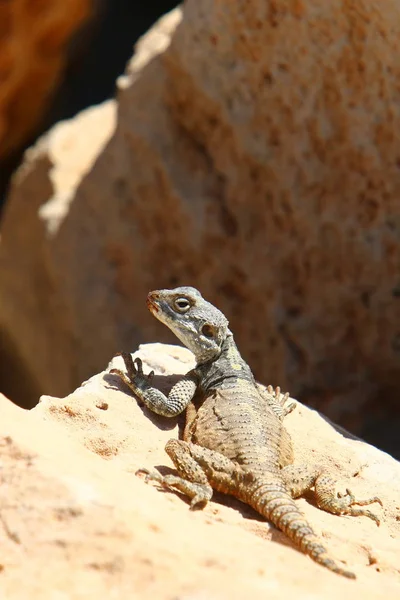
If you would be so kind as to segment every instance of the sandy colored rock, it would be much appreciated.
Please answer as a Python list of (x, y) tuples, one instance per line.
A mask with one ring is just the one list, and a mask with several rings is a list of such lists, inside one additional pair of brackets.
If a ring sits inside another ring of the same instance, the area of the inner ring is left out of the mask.
[[(99, 369), (116, 350), (131, 349), (141, 341), (173, 339), (146, 311), (144, 299), (149, 289), (194, 284), (228, 316), (243, 354), (263, 383), (278, 384), (320, 408), (356, 432), (386, 417), (383, 439), (398, 431), (399, 287), (399, 172), (400, 140), (394, 133), (400, 128), (400, 6), (397, 0), (326, 1), (188, 0), (183, 7), (164, 18), (143, 38), (119, 87), (116, 130), (106, 135), (108, 143), (100, 147), (92, 136), (96, 128), (84, 117), (63, 126), (75, 132), (67, 154), (60, 155), (53, 132), (28, 158), (12, 188), (3, 227), (0, 255), (0, 326), (7, 335), (22, 372), (32, 372), (41, 391), (62, 396)], [(63, 197), (63, 185), (54, 181), (53, 173), (63, 170), (67, 156), (79, 156), (79, 177), (62, 219), (55, 220), (40, 207)], [(105, 131), (109, 132), (108, 107), (104, 109)], [(81, 150), (81, 140), (86, 140), (90, 158)]]
[(0, 4), (0, 160), (20, 145), (38, 124), (48, 104), (49, 98), (60, 79), (67, 56), (67, 43), (74, 32), (87, 20), (91, 13), (92, 3), (88, 0), (41, 0), (37, 1), (9, 0)]
[[(285, 537), (246, 506), (226, 496), (218, 495), (203, 511), (191, 512), (183, 499), (172, 493), (164, 493), (134, 474), (139, 467), (172, 466), (162, 448), (168, 438), (178, 436), (177, 421), (151, 415), (123, 390), (117, 377), (104, 372), (95, 376), (66, 398), (43, 397), (36, 408), (28, 412), (14, 406), (4, 397), (0, 398), (1, 421), (0, 426), (1, 469), (0, 506), (2, 545), (0, 584), (1, 597), (11, 600), (27, 596), (32, 599), (69, 598), (173, 598), (221, 600), (231, 598), (325, 598), (329, 600), (354, 598), (395, 600), (400, 595), (400, 577), (398, 558), (400, 550), (399, 499), (400, 465), (389, 456), (360, 441), (343, 436), (315, 412), (300, 405), (286, 420), (294, 441), (298, 460), (317, 454), (319, 459), (336, 467), (344, 485), (351, 479), (351, 489), (362, 495), (379, 494), (385, 507), (377, 507), (383, 520), (380, 528), (367, 518), (338, 517), (322, 512), (303, 499), (299, 504), (334, 555), (343, 560), (357, 573), (356, 582), (334, 575), (294, 549)], [(189, 351), (178, 347), (149, 344), (138, 349), (146, 368), (154, 368), (158, 376), (156, 380), (165, 390), (194, 363)], [(113, 365), (122, 366), (119, 357)]]
[[(58, 274), (53, 270), (54, 250), (51, 240), (59, 233), (59, 227), (69, 210), (81, 178), (90, 171), (99, 154), (107, 143), (115, 127), (115, 105), (112, 100), (103, 105), (84, 112), (74, 122), (77, 127), (66, 126), (62, 123), (54, 128), (52, 134), (51, 157), (44, 156), (48, 151), (45, 138), (37, 147), (26, 152), (27, 162), (18, 174), (26, 184), (25, 193), (16, 203), (11, 201), (7, 207), (0, 249), (3, 270), (4, 304), (0, 300), (3, 331), (3, 359), (0, 363), (0, 376), (3, 391), (26, 406), (34, 406), (43, 390), (61, 389), (66, 394), (76, 386), (79, 375), (75, 317), (57, 288)], [(83, 120), (91, 130), (91, 147), (87, 147), (87, 136), (80, 136)], [(68, 263), (68, 247), (64, 249), (58, 258), (66, 267)], [(16, 297), (23, 298), (25, 309), (21, 314)], [(57, 167), (50, 164), (53, 156), (62, 158)], [(14, 223), (15, 227), (7, 227), (8, 220)], [(48, 202), (43, 203), (44, 196), (50, 198)], [(14, 298), (6, 290), (13, 290)], [(36, 332), (38, 323), (42, 333)], [(26, 244), (31, 250), (26, 253)], [(27, 276), (22, 276), (22, 269)], [(86, 280), (90, 280), (90, 272)]]

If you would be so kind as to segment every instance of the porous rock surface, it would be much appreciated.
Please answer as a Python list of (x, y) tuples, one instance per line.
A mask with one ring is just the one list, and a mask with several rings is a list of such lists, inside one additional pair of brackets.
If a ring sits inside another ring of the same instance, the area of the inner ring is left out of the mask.
[(0, 160), (18, 148), (37, 126), (47, 106), (52, 92), (60, 80), (67, 56), (67, 44), (71, 36), (90, 16), (94, 3), (90, 0), (8, 0), (0, 3)]
[[(203, 511), (190, 512), (187, 503), (177, 494), (162, 491), (134, 474), (139, 467), (172, 466), (163, 449), (166, 440), (179, 434), (177, 420), (158, 417), (141, 408), (116, 376), (109, 374), (108, 369), (86, 382), (65, 399), (43, 396), (37, 407), (28, 412), (12, 404), (3, 395), (0, 399), (0, 438), (1, 460), (0, 511), (1, 552), (0, 595), (8, 600), (24, 597), (43, 600), (58, 598), (134, 598), (187, 599), (276, 598), (377, 599), (395, 600), (400, 594), (400, 573), (398, 561), (400, 549), (399, 502), (400, 465), (394, 459), (359, 440), (337, 432), (333, 426), (315, 412), (299, 404), (284, 421), (293, 438), (297, 462), (317, 460), (335, 470), (339, 478), (338, 491), (348, 486), (359, 496), (379, 495), (384, 506), (373, 505), (382, 522), (379, 528), (368, 518), (339, 517), (322, 512), (303, 498), (297, 502), (334, 556), (356, 572), (357, 581), (346, 580), (317, 565), (294, 548), (286, 538), (248, 507), (230, 497), (218, 494)], [(155, 369), (155, 383), (165, 391), (193, 365), (193, 355), (181, 347), (149, 344), (138, 349), (146, 370)], [(118, 357), (109, 366), (121, 367), (122, 360)]]
[(0, 324), (13, 357), (14, 373), (30, 373), (38, 390), (62, 396), (100, 368), (109, 355), (143, 341), (172, 339), (146, 311), (145, 296), (150, 289), (193, 283), (227, 315), (244, 356), (264, 383), (279, 384), (354, 430), (381, 414), (397, 419), (400, 301), (399, 281), (400, 183), (400, 51), (400, 4), (395, 0), (330, 0), (247, 0), (188, 0), (182, 9), (171, 12), (142, 39), (119, 87), (117, 102), (88, 111), (75, 120), (59, 126), (28, 155), (10, 193), (4, 219), (0, 255)]

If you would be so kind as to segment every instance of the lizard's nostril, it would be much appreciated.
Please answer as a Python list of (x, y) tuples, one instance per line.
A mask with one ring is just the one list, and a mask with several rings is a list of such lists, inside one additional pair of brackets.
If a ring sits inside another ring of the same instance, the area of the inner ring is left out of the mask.
[(160, 295), (160, 292), (157, 290), (149, 292), (147, 298), (155, 300), (155, 299), (159, 299)]
[(148, 294), (146, 304), (147, 302), (147, 306), (151, 312), (157, 312), (159, 308), (157, 301), (159, 299), (160, 295), (158, 291), (153, 291)]

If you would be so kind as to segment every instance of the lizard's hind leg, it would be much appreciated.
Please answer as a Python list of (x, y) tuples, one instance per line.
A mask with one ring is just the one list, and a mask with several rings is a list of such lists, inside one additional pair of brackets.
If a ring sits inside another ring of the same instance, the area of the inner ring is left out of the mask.
[(357, 500), (350, 490), (346, 488), (346, 494), (335, 493), (335, 480), (321, 468), (304, 465), (290, 465), (280, 470), (285, 483), (287, 490), (291, 493), (292, 497), (297, 498), (313, 487), (314, 487), (317, 506), (322, 509), (333, 514), (355, 516), (365, 516), (375, 521), (378, 526), (380, 523), (379, 518), (368, 509), (358, 508), (360, 506), (365, 506), (376, 502), (382, 505), (381, 501), (378, 497), (374, 497), (363, 500)]
[(179, 476), (173, 475), (162, 476), (157, 472), (149, 472), (144, 469), (138, 470), (147, 474), (146, 480), (153, 480), (167, 488), (180, 491), (191, 499), (191, 509), (204, 507), (211, 498), (213, 493), (213, 487), (226, 493), (234, 487), (239, 477), (244, 475), (240, 467), (224, 456), (219, 453), (185, 441), (172, 439), (168, 441), (165, 449), (177, 469)]

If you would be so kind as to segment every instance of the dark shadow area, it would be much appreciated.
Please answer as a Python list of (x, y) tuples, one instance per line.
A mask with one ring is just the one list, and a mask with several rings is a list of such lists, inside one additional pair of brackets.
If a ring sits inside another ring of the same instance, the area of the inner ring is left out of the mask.
[[(393, 388), (385, 389), (383, 385), (380, 391), (375, 398), (374, 398), (360, 409), (360, 424), (357, 424), (357, 434), (354, 434), (344, 427), (334, 422), (327, 416), (319, 411), (315, 407), (315, 394), (310, 404), (305, 401), (302, 403), (312, 410), (316, 410), (319, 415), (323, 419), (340, 434), (346, 438), (365, 442), (389, 454), (396, 460), (400, 460), (400, 417), (398, 411), (397, 391)], [(385, 398), (385, 404), (380, 404), (380, 398)]]
[(307, 407), (311, 410), (313, 410), (324, 420), (338, 433), (344, 437), (348, 439), (360, 441), (365, 441), (348, 431), (343, 427), (337, 424), (330, 420), (327, 416), (322, 413), (311, 407)]
[(42, 393), (38, 384), (34, 377), (27, 372), (25, 363), (19, 359), (14, 345), (7, 334), (0, 332), (0, 372), (1, 392), (17, 405), (26, 409), (31, 409), (39, 402), (39, 398)]
[(124, 72), (126, 64), (133, 54), (134, 44), (160, 17), (174, 8), (180, 3), (175, 0), (152, 0), (145, 2), (130, 0), (98, 0), (95, 4), (97, 12), (91, 21), (75, 34), (70, 43), (68, 51), (68, 58), (62, 82), (56, 91), (49, 107), (35, 133), (27, 139), (22, 147), (15, 151), (13, 155), (0, 162), (0, 207), (4, 204), (11, 175), (21, 162), (25, 149), (34, 143), (37, 138), (58, 121), (70, 118), (85, 108), (100, 103), (114, 95), (116, 78)]
[(389, 420), (386, 416), (377, 417), (374, 412), (369, 416), (365, 416), (365, 420), (359, 432), (360, 436), (355, 435), (339, 425), (334, 423), (327, 417), (323, 414), (317, 411), (320, 416), (339, 433), (346, 438), (365, 442), (387, 453), (397, 460), (400, 460), (400, 417), (394, 413), (393, 418)]
[(400, 460), (400, 417), (394, 413), (392, 420), (384, 417), (378, 418), (373, 420), (369, 419), (362, 429), (361, 434), (368, 443), (373, 445), (388, 453), (395, 459)]
[(7, 157), (5, 160), (0, 161), (0, 212), (2, 208), (6, 197), (6, 196), (12, 173), (16, 170), (20, 163), (23, 154), (23, 150), (20, 150)]
[[(125, 71), (126, 64), (133, 54), (134, 43), (162, 16), (180, 3), (173, 0), (151, 0), (146, 3), (132, 0), (107, 0), (94, 24), (85, 28), (71, 41), (70, 58), (65, 74), (64, 82), (54, 101), (50, 116), (52, 123), (62, 119), (70, 118), (85, 107), (97, 104), (114, 95), (116, 78)], [(90, 40), (89, 48), (87, 42), (88, 36)]]

